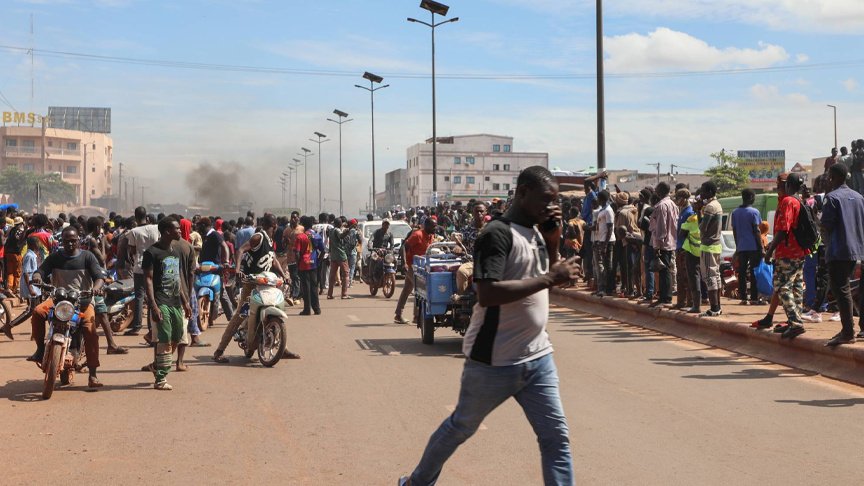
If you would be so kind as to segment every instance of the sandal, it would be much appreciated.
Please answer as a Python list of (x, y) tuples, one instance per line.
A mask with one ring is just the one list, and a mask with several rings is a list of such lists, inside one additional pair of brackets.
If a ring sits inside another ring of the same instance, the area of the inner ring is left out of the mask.
[(173, 387), (165, 381), (164, 381), (159, 382), (154, 384), (154, 389), (159, 390), (169, 391), (173, 389)]
[(104, 386), (96, 377), (92, 376), (90, 376), (88, 382), (88, 388), (94, 389), (96, 388), (100, 388)]
[(109, 355), (119, 355), (128, 354), (128, 349), (121, 346), (116, 346), (118, 347), (109, 347), (107, 351), (108, 356)]
[(223, 364), (228, 363), (231, 361), (220, 353), (219, 354), (215, 354), (212, 358), (214, 362)]

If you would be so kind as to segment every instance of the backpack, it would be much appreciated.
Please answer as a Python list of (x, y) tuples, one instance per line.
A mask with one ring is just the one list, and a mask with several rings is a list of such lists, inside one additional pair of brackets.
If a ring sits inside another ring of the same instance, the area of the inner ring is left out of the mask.
[(798, 200), (800, 207), (799, 214), (795, 225), (792, 230), (796, 240), (801, 248), (811, 250), (815, 248), (819, 238), (819, 234), (817, 226), (815, 222), (815, 218), (810, 207)]

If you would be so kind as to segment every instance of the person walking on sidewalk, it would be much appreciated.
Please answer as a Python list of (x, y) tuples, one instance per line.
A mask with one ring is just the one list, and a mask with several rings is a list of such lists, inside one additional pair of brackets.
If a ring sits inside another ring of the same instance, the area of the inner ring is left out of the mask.
[(717, 186), (713, 181), (707, 181), (701, 186), (700, 193), (702, 204), (702, 213), (700, 221), (701, 249), (701, 266), (702, 276), (706, 284), (710, 309), (702, 315), (709, 317), (716, 317), (722, 315), (721, 300), (723, 284), (720, 272), (720, 261), (722, 250), (721, 242), (722, 218), (723, 211), (719, 202), (716, 198)]
[(781, 324), (775, 327), (774, 331), (783, 334), (783, 338), (793, 338), (805, 332), (801, 315), (801, 307), (803, 303), (803, 273), (804, 259), (811, 251), (801, 247), (796, 240), (794, 232), (798, 222), (802, 204), (795, 196), (800, 189), (803, 183), (797, 174), (782, 173), (778, 177), (778, 207), (775, 214), (774, 237), (766, 253), (765, 262), (775, 259), (774, 276), (774, 287), (788, 320), (786, 325)]
[(523, 170), (518, 177), (515, 196), (504, 218), (489, 223), (476, 242), (474, 277), (478, 299), (463, 345), (465, 360), (458, 403), (454, 411), (431, 436), (419, 463), (410, 476), (400, 477), (399, 486), (428, 486), (436, 483), (444, 465), (457, 448), (474, 434), (488, 414), (511, 397), (516, 399), (532, 426), (539, 444), (544, 485), (574, 485), (574, 477), (568, 425), (559, 393), (559, 379), (547, 330), (550, 287), (570, 282), (577, 274), (575, 259), (559, 260), (560, 225), (545, 233), (537, 227), (551, 218), (560, 222), (561, 210), (556, 204), (558, 191), (552, 175), (545, 167), (533, 166)]
[[(854, 343), (856, 339), (854, 332), (854, 308), (850, 286), (850, 282), (857, 262), (864, 259), (864, 197), (849, 188), (846, 184), (848, 169), (842, 164), (835, 164), (829, 168), (829, 191), (826, 195), (822, 211), (821, 228), (826, 245), (826, 259), (828, 266), (831, 291), (835, 298), (841, 316), (842, 330), (829, 341), (825, 346), (834, 346)], [(864, 326), (857, 337), (864, 338)]]
[(750, 285), (749, 304), (756, 305), (760, 304), (756, 281), (755, 270), (764, 255), (759, 227), (762, 221), (759, 211), (752, 206), (755, 201), (755, 192), (751, 189), (744, 189), (741, 194), (743, 204), (731, 213), (733, 235), (736, 245), (736, 252), (734, 258), (737, 258), (738, 264), (739, 297), (743, 306), (748, 303), (747, 295), (748, 281)]
[(652, 243), (655, 253), (655, 259), (659, 261), (651, 265), (659, 274), (659, 298), (652, 306), (672, 305), (672, 282), (675, 278), (672, 261), (677, 244), (677, 230), (678, 208), (672, 201), (670, 197), (671, 188), (668, 183), (662, 182), (655, 187), (655, 193), (659, 200), (655, 206), (650, 219), (650, 230), (652, 234)]

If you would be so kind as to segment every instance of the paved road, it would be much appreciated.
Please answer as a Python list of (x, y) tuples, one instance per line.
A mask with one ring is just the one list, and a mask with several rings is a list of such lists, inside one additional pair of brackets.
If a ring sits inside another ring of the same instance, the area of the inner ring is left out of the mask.
[[(191, 349), (190, 372), (170, 374), (173, 392), (153, 391), (151, 375), (136, 370), (149, 359), (150, 351), (139, 345), (128, 356), (104, 356), (101, 376), (107, 387), (92, 394), (80, 386), (57, 391), (49, 402), (39, 400), (40, 376), (36, 367), (22, 359), (33, 351), (23, 331), (14, 343), (0, 340), (0, 429), (5, 440), (2, 484), (36, 484), (60, 477), (97, 484), (151, 484), (161, 480), (189, 484), (238, 483), (388, 485), (413, 467), (429, 435), (455, 404), (462, 361), (460, 337), (441, 331), (435, 346), (422, 345), (415, 327), (391, 324), (393, 301), (363, 297), (359, 287), (356, 300), (323, 301), (324, 315), (291, 319), (291, 349), (303, 355), (301, 360), (282, 361), (273, 370), (244, 362), (235, 346), (230, 347), (231, 365), (215, 365), (208, 360), (212, 348)], [(859, 415), (864, 405), (864, 391), (771, 364), (589, 316), (553, 308), (550, 328), (562, 381), (563, 399), (570, 423), (579, 484), (639, 485), (696, 484), (793, 484), (860, 483), (864, 473), (856, 454), (864, 431)], [(514, 401), (493, 412), (479, 432), (447, 464), (440, 485), (540, 485), (539, 457), (532, 433)], [(207, 333), (207, 340), (217, 342), (222, 326)], [(123, 344), (136, 345), (139, 339), (124, 337)]]

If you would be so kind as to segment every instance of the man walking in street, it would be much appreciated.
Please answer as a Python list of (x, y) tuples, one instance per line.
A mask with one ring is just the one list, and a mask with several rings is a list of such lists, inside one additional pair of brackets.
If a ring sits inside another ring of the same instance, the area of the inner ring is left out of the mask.
[(652, 305), (657, 306), (672, 304), (672, 282), (676, 277), (672, 271), (672, 261), (677, 244), (677, 229), (678, 209), (669, 196), (671, 189), (667, 183), (661, 182), (655, 187), (655, 194), (659, 200), (653, 209), (650, 219), (650, 228), (652, 239), (652, 246), (655, 252), (654, 257), (660, 261), (653, 266), (659, 271), (659, 299)]
[(172, 353), (183, 340), (187, 320), (191, 315), (191, 308), (188, 301), (188, 294), (183, 291), (181, 283), (182, 275), (180, 253), (176, 247), (172, 247), (172, 243), (180, 239), (180, 227), (178, 221), (170, 217), (166, 217), (158, 222), (159, 240), (144, 252), (141, 265), (146, 279), (148, 304), (157, 328), (157, 339), (155, 361), (153, 368), (155, 380), (154, 388), (158, 390), (171, 390), (172, 386), (166, 382), (172, 364)]
[(317, 282), (319, 261), (325, 250), (321, 236), (311, 229), (314, 224), (314, 218), (305, 215), (300, 221), (300, 227), (309, 228), (303, 233), (298, 233), (295, 238), (293, 247), (287, 250), (294, 252), (300, 279), (300, 290), (304, 307), (299, 315), (310, 315), (311, 311), (318, 315), (322, 313), (319, 303), (318, 286)]
[(765, 259), (767, 263), (774, 259), (774, 288), (786, 314), (789, 323), (776, 326), (773, 332), (782, 333), (784, 338), (793, 338), (805, 332), (801, 316), (801, 308), (803, 301), (803, 272), (804, 260), (811, 250), (800, 247), (793, 231), (797, 225), (802, 204), (795, 196), (800, 189), (803, 183), (797, 174), (782, 173), (778, 178), (778, 207), (775, 214), (774, 237), (766, 253)]
[[(155, 243), (160, 237), (157, 225), (147, 223), (146, 207), (138, 206), (134, 212), (137, 226), (128, 233), (127, 240), (127, 247), (130, 257), (134, 259), (133, 272), (135, 299), (134, 315), (132, 323), (124, 335), (138, 335), (142, 327), (142, 319), (146, 294), (146, 282), (141, 265), (144, 251)], [(148, 331), (151, 327), (152, 321), (150, 314), (148, 314)]]
[(721, 240), (722, 234), (722, 207), (716, 198), (717, 188), (716, 184), (709, 180), (702, 184), (700, 191), (702, 206), (700, 224), (701, 248), (701, 272), (706, 285), (710, 307), (702, 316), (715, 317), (722, 315), (721, 298), (723, 284), (720, 272), (720, 261), (722, 250)]
[(744, 189), (741, 194), (742, 200), (742, 205), (731, 213), (733, 234), (736, 245), (736, 255), (738, 262), (738, 273), (739, 295), (742, 305), (748, 304), (747, 284), (750, 283), (750, 296), (749, 303), (753, 305), (759, 304), (758, 288), (756, 284), (755, 269), (762, 259), (764, 252), (760, 235), (759, 226), (762, 220), (759, 211), (751, 206), (755, 201), (755, 192), (750, 189)]
[[(823, 237), (827, 242), (826, 249), (826, 260), (828, 264), (831, 291), (836, 300), (842, 323), (842, 330), (825, 344), (832, 347), (844, 344), (853, 344), (856, 340), (854, 333), (854, 308), (850, 284), (857, 261), (864, 260), (864, 197), (849, 188), (846, 184), (848, 169), (842, 164), (836, 164), (829, 169), (829, 191), (826, 195), (822, 210), (821, 225)], [(864, 327), (857, 337), (864, 338)]]
[(399, 486), (428, 486), (436, 483), (445, 463), (458, 447), (474, 434), (488, 414), (511, 397), (516, 399), (534, 429), (540, 449), (543, 478), (546, 485), (574, 485), (574, 478), (568, 426), (559, 393), (558, 374), (552, 355), (552, 348), (546, 328), (549, 310), (549, 288), (569, 282), (577, 276), (575, 257), (565, 261), (558, 260), (558, 247), (561, 235), (560, 224), (542, 234), (537, 227), (551, 219), (560, 223), (561, 211), (557, 205), (558, 191), (552, 174), (544, 167), (534, 166), (523, 170), (518, 177), (514, 198), (504, 218), (489, 222), (476, 242), (474, 278), (478, 300), (462, 347), (466, 357), (458, 404), (453, 412), (432, 435), (418, 464), (411, 475), (400, 478)]
[(433, 217), (429, 217), (424, 222), (422, 230), (414, 231), (403, 243), (403, 247), (405, 254), (404, 269), (405, 267), (405, 277), (402, 290), (400, 294), (395, 312), (394, 323), (407, 324), (409, 321), (403, 318), (403, 311), (409, 297), (412, 295), (414, 287), (413, 258), (416, 255), (424, 255), (434, 238), (437, 222)]

